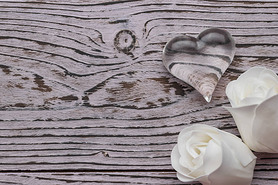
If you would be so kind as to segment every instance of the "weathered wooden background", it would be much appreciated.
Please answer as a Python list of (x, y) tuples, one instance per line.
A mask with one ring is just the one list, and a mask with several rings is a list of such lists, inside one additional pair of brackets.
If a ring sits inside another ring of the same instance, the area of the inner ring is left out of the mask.
[[(214, 126), (239, 135), (231, 115), (221, 106), (229, 104), (224, 92), (228, 82), (236, 78), (243, 72), (252, 66), (261, 65), (278, 71), (278, 1), (246, 0), (149, 0), (105, 0), (97, 1), (81, 0), (67, 1), (53, 0), (29, 1), (0, 1), (0, 150), (0, 183), (5, 184), (165, 184), (181, 184), (170, 164), (170, 153), (176, 142), (178, 133), (188, 124), (201, 123)], [(237, 44), (236, 55), (232, 64), (218, 84), (211, 103), (207, 103), (194, 89), (170, 75), (163, 66), (161, 60), (162, 50), (166, 42), (176, 36), (185, 34), (196, 36), (205, 28), (218, 27), (226, 29), (234, 36)], [(258, 158), (253, 181), (253, 185), (278, 185), (278, 154), (255, 153)]]

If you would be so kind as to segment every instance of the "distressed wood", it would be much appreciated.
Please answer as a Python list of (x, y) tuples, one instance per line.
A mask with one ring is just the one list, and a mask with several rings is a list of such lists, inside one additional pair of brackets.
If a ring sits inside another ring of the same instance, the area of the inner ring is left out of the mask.
[[(0, 146), (0, 184), (137, 184), (180, 184), (170, 163), (170, 153), (176, 142), (179, 131), (187, 124), (202, 123), (217, 127), (234, 134), (239, 135), (232, 117), (222, 106), (229, 104), (224, 92), (226, 85), (250, 67), (258, 65), (266, 66), (278, 73), (278, 1), (247, 0), (243, 1), (235, 0), (212, 1), (208, 0), (189, 0), (149, 1), (145, 0), (105, 1), (87, 1), (77, 0), (65, 1), (51, 0), (49, 1), (0, 1)], [(237, 49), (233, 63), (224, 74), (215, 90), (212, 102), (208, 104), (193, 88), (170, 75), (164, 67), (161, 60), (162, 50), (167, 41), (178, 35), (188, 34), (194, 36), (208, 27), (218, 27), (226, 29), (235, 37)], [(254, 153), (258, 158), (252, 185), (273, 185), (278, 183), (278, 154)]]

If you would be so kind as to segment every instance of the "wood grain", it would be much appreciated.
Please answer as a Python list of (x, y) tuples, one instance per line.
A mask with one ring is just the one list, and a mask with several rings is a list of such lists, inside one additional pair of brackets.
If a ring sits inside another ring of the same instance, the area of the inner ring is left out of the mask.
[[(234, 134), (239, 135), (232, 117), (222, 106), (229, 104), (224, 92), (227, 84), (249, 68), (258, 65), (268, 67), (278, 73), (278, 1), (244, 0), (222, 0), (218, 1), (204, 0), (149, 1), (145, 0), (89, 1), (82, 0), (60, 1), (56, 0), (42, 1), (27, 1), (0, 1), (0, 94), (0, 184), (176, 184), (183, 184), (177, 179), (170, 162), (170, 153), (176, 142), (178, 133), (185, 125), (200, 123), (214, 126)], [(217, 27), (226, 29), (235, 37), (237, 49), (234, 60), (219, 82), (211, 103), (207, 104), (196, 90), (170, 75), (164, 67), (161, 60), (162, 50), (167, 41), (176, 36), (186, 34), (194, 36), (209, 27)], [(252, 185), (273, 185), (278, 183), (278, 154), (254, 153), (258, 158)]]

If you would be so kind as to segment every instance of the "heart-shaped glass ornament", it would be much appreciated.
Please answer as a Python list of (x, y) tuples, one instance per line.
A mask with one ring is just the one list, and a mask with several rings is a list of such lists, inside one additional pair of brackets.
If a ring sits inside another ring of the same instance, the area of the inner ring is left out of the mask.
[(187, 83), (193, 87), (199, 92), (201, 93), (207, 102), (210, 102), (213, 93), (218, 82), (223, 74), (232, 62), (235, 52), (235, 42), (233, 38), (230, 33), (225, 30), (217, 28), (210, 28), (200, 33), (197, 38), (185, 35), (176, 37), (169, 41), (165, 46), (163, 52), (163, 63), (167, 69), (171, 74)]

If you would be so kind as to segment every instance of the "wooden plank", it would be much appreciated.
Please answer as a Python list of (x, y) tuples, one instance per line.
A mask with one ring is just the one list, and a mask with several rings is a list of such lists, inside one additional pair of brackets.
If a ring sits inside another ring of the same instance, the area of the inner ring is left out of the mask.
[[(45, 185), (48, 184), (65, 184), (70, 183), (75, 185), (80, 183), (85, 184), (151, 184), (157, 184), (161, 185), (174, 184), (180, 185), (185, 183), (178, 181), (174, 172), (165, 172), (161, 171), (159, 172), (83, 172), (67, 173), (63, 172), (33, 173), (8, 173), (4, 175), (0, 174), (1, 179), (0, 183), (7, 184), (20, 184), (24, 183)], [(271, 172), (262, 173), (258, 172), (254, 177), (253, 185), (266, 183), (269, 185), (277, 185), (277, 179), (276, 174), (270, 171)], [(199, 185), (199, 183), (191, 183), (191, 185)]]
[[(212, 1), (208, 0), (168, 1), (164, 2), (158, 1), (137, 0), (84, 2), (80, 0), (62, 1), (51, 0), (47, 1), (0, 1), (0, 94), (0, 184), (137, 184), (180, 184), (170, 163), (170, 152), (176, 142), (178, 133), (187, 124), (202, 123), (217, 127), (234, 134), (239, 135), (232, 117), (222, 106), (230, 105), (224, 92), (226, 85), (250, 67), (258, 65), (266, 66), (278, 73), (278, 44), (278, 2), (274, 0), (270, 1), (254, 0), (230, 0)], [(201, 31), (210, 27), (226, 28), (235, 38), (237, 45), (236, 55), (233, 63), (220, 80), (211, 103), (207, 104), (193, 88), (170, 75), (163, 66), (161, 58), (163, 48), (167, 41), (176, 36), (186, 34), (195, 36)], [(278, 183), (278, 154), (254, 153), (258, 158), (252, 184), (273, 185)]]

